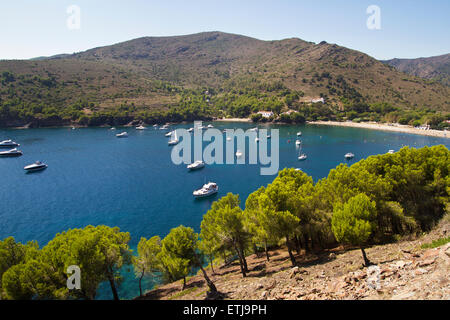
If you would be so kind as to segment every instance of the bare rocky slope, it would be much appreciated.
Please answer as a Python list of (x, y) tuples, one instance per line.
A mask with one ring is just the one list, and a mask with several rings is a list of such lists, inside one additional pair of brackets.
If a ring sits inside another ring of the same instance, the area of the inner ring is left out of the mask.
[(397, 58), (389, 60), (383, 61), (385, 63), (390, 65), (394, 67), (398, 70), (414, 76), (421, 77), (427, 79), (435, 79), (439, 81), (445, 85), (450, 86), (450, 54), (443, 55), (433, 57), (410, 59), (399, 59)]
[[(237, 263), (215, 268), (215, 275), (208, 269), (208, 274), (212, 274), (212, 278), (224, 299), (286, 299), (290, 300), (349, 299), (397, 299), (402, 300), (431, 299), (450, 300), (450, 243), (431, 249), (422, 249), (420, 245), (450, 236), (450, 221), (447, 217), (433, 232), (414, 240), (405, 240), (397, 243), (375, 246), (366, 250), (368, 256), (375, 265), (369, 268), (362, 268), (361, 250), (344, 250), (340, 248), (321, 254), (296, 255), (298, 266), (293, 269), (284, 248), (270, 252), (270, 262), (267, 262), (264, 256), (258, 257), (254, 255), (248, 257), (249, 272), (247, 278), (242, 278)], [(189, 279), (187, 288), (182, 292), (180, 282), (168, 284), (148, 292), (144, 296), (136, 299), (187, 299), (192, 300), (205, 299), (207, 288), (202, 276), (197, 275)]]

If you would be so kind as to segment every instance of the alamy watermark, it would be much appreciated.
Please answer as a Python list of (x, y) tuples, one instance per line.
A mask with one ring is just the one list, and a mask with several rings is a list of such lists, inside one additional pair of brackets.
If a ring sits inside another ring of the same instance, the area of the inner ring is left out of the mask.
[(367, 20), (366, 23), (368, 29), (371, 30), (380, 30), (381, 28), (381, 10), (379, 6), (375, 5), (371, 5), (366, 9), (366, 13), (370, 15)]
[(81, 289), (81, 271), (79, 266), (75, 265), (72, 265), (67, 268), (67, 274), (70, 275), (67, 280), (66, 283), (68, 289), (71, 290), (77, 289)]
[(77, 30), (81, 29), (81, 10), (79, 6), (77, 5), (71, 5), (67, 7), (66, 12), (69, 15), (66, 21), (66, 25), (69, 30)]
[[(253, 128), (245, 131), (242, 129), (226, 129), (225, 134), (220, 130), (213, 128), (209, 128), (203, 132), (202, 121), (194, 121), (193, 135), (186, 129), (177, 129), (172, 132), (172, 139), (183, 139), (173, 147), (171, 155), (172, 162), (177, 165), (182, 164), (190, 164), (194, 161), (202, 161), (206, 164), (246, 164), (247, 159), (249, 164), (261, 164), (260, 175), (274, 175), (278, 173), (279, 167), (279, 129), (270, 129), (270, 136), (267, 129), (261, 129)], [(203, 149), (204, 142), (211, 142)], [(246, 155), (247, 140), (248, 142), (248, 157)], [(269, 142), (270, 144), (270, 156), (269, 153)]]

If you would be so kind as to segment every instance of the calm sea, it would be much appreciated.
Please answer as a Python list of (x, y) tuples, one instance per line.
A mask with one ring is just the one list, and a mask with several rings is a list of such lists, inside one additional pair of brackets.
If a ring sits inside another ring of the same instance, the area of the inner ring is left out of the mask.
[[(115, 131), (104, 128), (85, 128), (73, 130), (66, 128), (14, 130), (0, 129), (0, 140), (11, 138), (19, 143), (24, 156), (16, 158), (0, 158), (0, 239), (13, 235), (18, 241), (37, 240), (42, 247), (57, 233), (68, 229), (101, 224), (118, 227), (131, 233), (131, 247), (135, 248), (140, 237), (165, 236), (172, 228), (181, 224), (192, 227), (198, 232), (203, 215), (210, 207), (212, 202), (229, 192), (241, 195), (242, 207), (248, 195), (261, 186), (271, 182), (275, 176), (260, 176), (260, 165), (210, 165), (199, 171), (188, 172), (185, 165), (174, 165), (171, 160), (171, 150), (164, 135), (165, 131), (150, 128), (140, 132), (132, 128), (119, 128)], [(287, 167), (300, 168), (317, 180), (327, 175), (330, 169), (345, 161), (344, 154), (350, 151), (356, 155), (350, 164), (370, 155), (386, 153), (390, 149), (397, 150), (403, 146), (419, 147), (443, 144), (449, 147), (449, 139), (363, 129), (309, 125), (305, 126), (273, 125), (259, 127), (280, 129), (280, 169)], [(216, 196), (198, 201), (193, 199), (192, 192), (206, 181), (218, 182), (220, 190)], [(120, 289), (120, 298), (131, 298), (138, 295), (138, 285), (131, 270), (124, 269), (125, 280)], [(44, 161), (49, 167), (44, 172), (25, 174), (23, 167), (37, 160)], [(297, 131), (302, 131), (303, 150), (309, 158), (302, 162), (296, 160), (299, 152), (295, 145)], [(217, 129), (255, 127), (249, 123), (213, 123)], [(99, 291), (99, 298), (106, 299), (112, 298), (108, 287), (103, 285)], [(130, 138), (118, 139), (114, 134), (126, 130)], [(175, 126), (171, 128), (189, 128), (192, 124)], [(150, 288), (153, 284), (150, 279), (145, 285)]]

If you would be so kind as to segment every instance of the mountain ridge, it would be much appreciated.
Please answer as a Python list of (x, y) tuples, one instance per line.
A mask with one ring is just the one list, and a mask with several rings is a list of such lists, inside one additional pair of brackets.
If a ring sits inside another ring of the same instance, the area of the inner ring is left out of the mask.
[[(261, 109), (270, 97), (279, 99), (288, 93), (294, 95), (296, 103), (308, 102), (313, 98), (324, 97), (328, 105), (335, 110), (343, 110), (346, 105), (354, 103), (388, 103), (397, 107), (410, 110), (424, 108), (450, 112), (449, 87), (436, 82), (405, 74), (361, 52), (323, 41), (317, 44), (296, 38), (269, 41), (233, 34), (214, 31), (188, 35), (164, 37), (142, 37), (107, 46), (103, 46), (72, 54), (64, 54), (36, 60), (12, 60), (0, 61), (1, 84), (0, 89), (0, 101), (28, 104), (44, 103), (59, 110), (82, 100), (88, 105), (83, 108), (84, 115), (130, 103), (142, 110), (167, 110), (182, 103), (181, 91), (190, 90), (199, 93), (210, 87), (220, 97), (232, 93), (237, 96), (244, 94), (254, 95), (261, 100)], [(221, 105), (214, 104), (219, 110)]]

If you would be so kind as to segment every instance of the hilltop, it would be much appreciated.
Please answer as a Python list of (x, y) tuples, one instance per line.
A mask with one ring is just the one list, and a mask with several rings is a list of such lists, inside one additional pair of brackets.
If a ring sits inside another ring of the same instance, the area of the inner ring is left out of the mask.
[[(163, 37), (145, 37), (73, 54), (64, 54), (46, 58), (42, 57), (31, 60), (18, 60), (0, 61), (0, 101), (7, 109), (0, 110), (0, 122), (10, 123), (15, 121), (28, 122), (43, 119), (42, 124), (48, 124), (48, 120), (86, 124), (88, 120), (82, 119), (100, 112), (113, 112), (127, 118), (122, 121), (129, 121), (139, 113), (166, 111), (191, 104), (196, 99), (206, 103), (196, 114), (206, 116), (231, 115), (240, 117), (240, 112), (230, 112), (232, 102), (242, 97), (257, 99), (243, 112), (248, 116), (249, 110), (269, 108), (275, 109), (288, 108), (295, 104), (308, 103), (312, 98), (325, 97), (329, 109), (344, 110), (346, 105), (354, 103), (387, 103), (397, 108), (412, 110), (422, 108), (446, 112), (450, 110), (449, 87), (436, 82), (403, 73), (363, 53), (323, 41), (317, 44), (296, 38), (273, 41), (264, 41), (244, 36), (219, 32), (205, 32), (185, 36)], [(167, 116), (159, 121), (176, 120), (177, 117)], [(209, 98), (203, 95), (206, 89), (209, 93)]]
[(444, 55), (424, 58), (410, 59), (399, 59), (397, 58), (389, 60), (383, 61), (385, 63), (394, 67), (400, 71), (411, 75), (427, 79), (434, 79), (440, 82), (445, 85), (450, 86), (450, 54), (446, 54)]

